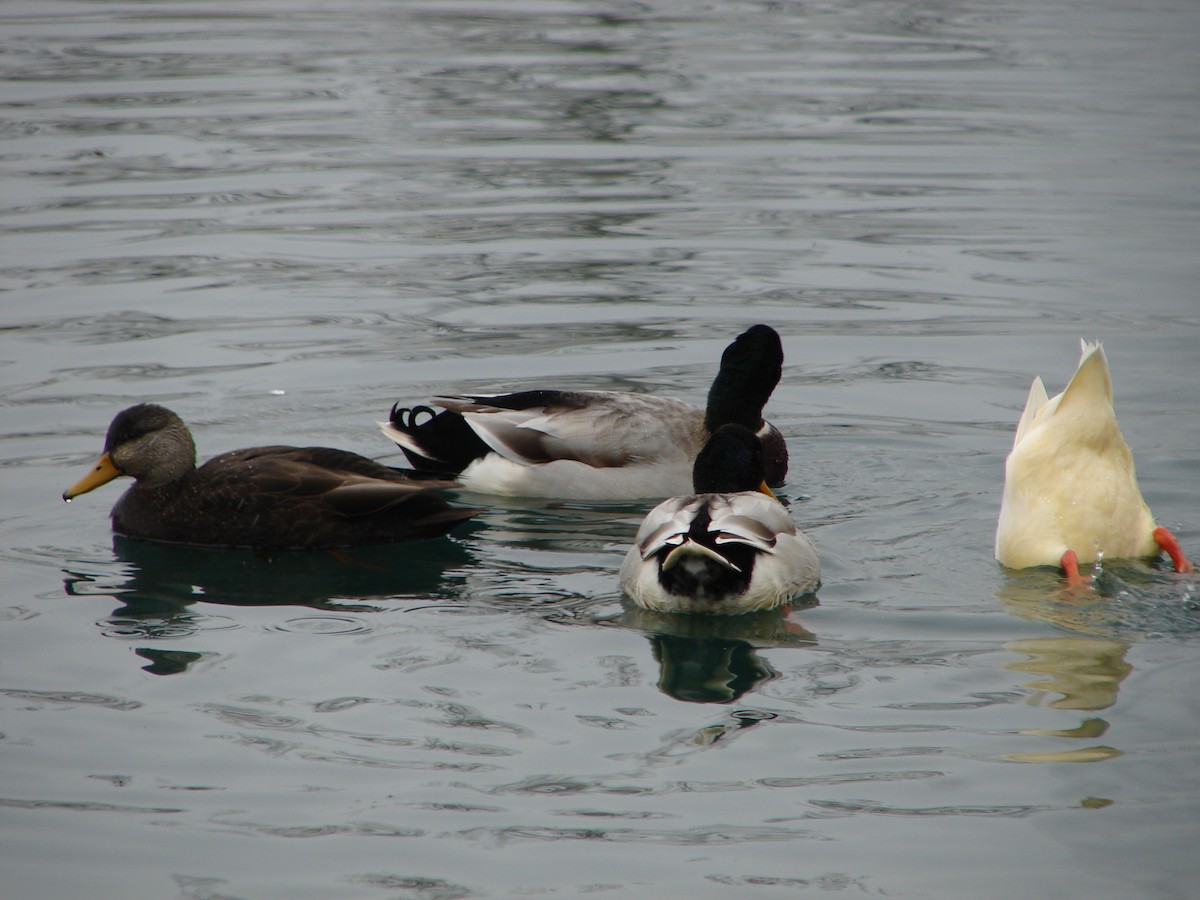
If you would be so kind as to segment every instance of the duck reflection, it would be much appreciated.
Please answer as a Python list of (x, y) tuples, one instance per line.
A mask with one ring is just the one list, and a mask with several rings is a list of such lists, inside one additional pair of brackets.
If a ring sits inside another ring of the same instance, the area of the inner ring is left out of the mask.
[[(1030, 704), (1062, 710), (1096, 711), (1115, 705), (1120, 685), (1134, 667), (1124, 659), (1130, 645), (1125, 642), (1094, 637), (1066, 636), (1024, 639), (1011, 642), (1005, 648), (1022, 655), (1024, 659), (1006, 664), (1004, 668), (1046, 677), (1022, 685), (1034, 692), (1029, 698)], [(1120, 749), (1101, 744), (1090, 744), (1061, 750), (1006, 754), (1009, 760), (1030, 763), (1094, 762), (1122, 756)], [(1064, 738), (1076, 741), (1096, 741), (1108, 731), (1109, 724), (1105, 719), (1093, 716), (1085, 719), (1074, 727), (1057, 729), (1024, 729), (1021, 734), (1040, 737)]]
[(763, 647), (810, 646), (817, 644), (817, 638), (801, 625), (789, 619), (785, 608), (734, 616), (708, 616), (654, 612), (630, 607), (617, 621), (618, 625), (642, 631), (647, 635), (660, 672), (658, 687), (665, 694), (683, 702), (728, 704), (778, 676), (778, 672), (755, 651)]
[(295, 605), (327, 610), (345, 609), (349, 604), (361, 610), (361, 601), (376, 598), (423, 597), (444, 592), (451, 577), (446, 573), (471, 561), (469, 553), (461, 544), (446, 538), (351, 548), (335, 551), (299, 551), (263, 552), (163, 545), (114, 536), (113, 549), (117, 560), (124, 564), (123, 581), (112, 583), (111, 576), (67, 571), (64, 586), (68, 595), (109, 593), (124, 605), (113, 612), (115, 618), (170, 618), (198, 602), (231, 606)]
[(1025, 687), (1035, 692), (1030, 699), (1031, 704), (1071, 710), (1101, 710), (1115, 705), (1120, 685), (1134, 667), (1124, 659), (1130, 645), (1124, 642), (1098, 638), (1070, 636), (1025, 639), (1009, 642), (1005, 648), (1027, 658), (1004, 665), (1007, 669), (1044, 676), (1044, 680), (1025, 683)]
[(760, 684), (779, 676), (778, 672), (756, 654), (751, 645), (744, 641), (719, 638), (698, 638), (664, 634), (650, 635), (654, 658), (660, 666), (659, 689), (678, 700), (700, 703), (731, 703)]
[(185, 672), (193, 665), (210, 654), (173, 650), (164, 650), (152, 648), (136, 648), (135, 653), (139, 656), (149, 661), (148, 665), (142, 666), (143, 670), (151, 674), (160, 675), (179, 674)]
[[(1032, 705), (1067, 711), (1099, 711), (1115, 705), (1121, 684), (1134, 668), (1125, 658), (1131, 644), (1124, 636), (1132, 638), (1164, 626), (1161, 592), (1165, 584), (1157, 582), (1153, 571), (1145, 567), (1108, 565), (1105, 569), (1096, 569), (1091, 584), (1064, 588), (1057, 573), (1044, 568), (1012, 573), (996, 594), (1008, 612), (1028, 620), (1049, 623), (1072, 634), (1015, 640), (1005, 647), (1024, 658), (1004, 665), (1008, 669), (1043, 677), (1021, 685), (1032, 692), (1027, 701)], [(1122, 751), (1110, 746), (1091, 743), (1062, 750), (1007, 754), (1013, 761), (1034, 763), (1091, 762), (1119, 757)], [(1022, 730), (1025, 735), (1093, 742), (1108, 732), (1109, 722), (1093, 715), (1068, 728)]]
[[(326, 551), (265, 552), (162, 545), (114, 535), (113, 552), (120, 565), (118, 578), (107, 566), (103, 573), (65, 570), (64, 589), (69, 596), (107, 594), (122, 604), (100, 623), (106, 636), (129, 640), (176, 640), (219, 625), (222, 616), (197, 611), (196, 604), (231, 606), (300, 606), (323, 610), (371, 609), (365, 602), (376, 599), (424, 598), (445, 593), (455, 577), (449, 573), (470, 563), (470, 553), (456, 541), (445, 538)], [(142, 669), (154, 675), (181, 674), (214, 654), (139, 646), (134, 652), (148, 662)]]

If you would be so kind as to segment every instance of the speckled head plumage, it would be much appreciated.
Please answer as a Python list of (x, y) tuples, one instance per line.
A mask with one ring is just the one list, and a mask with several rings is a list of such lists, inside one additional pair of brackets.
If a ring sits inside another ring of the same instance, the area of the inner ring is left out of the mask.
[(121, 411), (112, 421), (108, 429), (104, 447), (105, 451), (111, 452), (117, 446), (130, 442), (153, 432), (165, 430), (174, 427), (185, 427), (181, 419), (169, 409), (156, 404), (138, 404)]
[(182, 420), (171, 410), (155, 404), (139, 404), (124, 410), (115, 417), (108, 430), (105, 443), (105, 452), (119, 473), (132, 476), (145, 486), (155, 486), (177, 480), (195, 468), (196, 451), (192, 435)]

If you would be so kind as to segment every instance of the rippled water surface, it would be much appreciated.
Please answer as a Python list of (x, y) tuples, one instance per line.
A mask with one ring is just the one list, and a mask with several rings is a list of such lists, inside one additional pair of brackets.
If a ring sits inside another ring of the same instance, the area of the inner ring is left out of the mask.
[[(1033, 374), (1059, 390), (1075, 366), (1080, 335), (1106, 341), (1119, 413), (1155, 514), (1200, 556), (1200, 42), (1200, 9), (1192, 2), (659, 2), (43, 2), (0, 5), (0, 289), (0, 539), (5, 585), (0, 614), (0, 894), (6, 897), (445, 898), (505, 896), (1183, 898), (1195, 893), (1200, 784), (1200, 584), (1159, 564), (1109, 564), (1092, 592), (1066, 593), (1052, 571), (1005, 575), (990, 554), (1005, 453)], [(819, 604), (777, 614), (704, 621), (638, 614), (621, 604), (615, 573), (645, 506), (481, 499), (488, 511), (452, 538), (325, 557), (169, 550), (110, 538), (106, 516), (115, 485), (65, 506), (58, 496), (95, 459), (113, 413), (140, 399), (167, 403), (194, 427), (202, 456), (255, 443), (332, 444), (399, 463), (374, 425), (398, 399), (530, 385), (649, 390), (702, 402), (722, 347), (754, 321), (781, 332), (788, 362), (768, 412), (788, 438), (794, 467), (784, 495), (824, 557)]]

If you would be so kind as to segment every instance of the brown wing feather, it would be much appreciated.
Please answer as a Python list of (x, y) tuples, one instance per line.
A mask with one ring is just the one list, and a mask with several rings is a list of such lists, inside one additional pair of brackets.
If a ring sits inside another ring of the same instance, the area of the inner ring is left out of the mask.
[(407, 474), (349, 452), (332, 449), (270, 446), (235, 451), (215, 457), (183, 480), (162, 489), (133, 486), (113, 510), (114, 528), (123, 534), (168, 542), (272, 549), (350, 546), (441, 535), (479, 510), (450, 506), (438, 492), (456, 483), (442, 480), (411, 480)]

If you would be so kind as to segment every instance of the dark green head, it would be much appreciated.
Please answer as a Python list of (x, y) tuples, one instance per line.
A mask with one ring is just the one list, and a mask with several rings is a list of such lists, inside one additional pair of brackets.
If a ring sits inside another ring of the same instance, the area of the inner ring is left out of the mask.
[(705, 419), (706, 428), (711, 432), (728, 423), (737, 423), (756, 432), (763, 423), (762, 411), (779, 381), (782, 373), (783, 355), (782, 343), (777, 332), (767, 325), (759, 324), (753, 326), (737, 337), (723, 353), (719, 372), (709, 391)]
[(736, 424), (729, 424), (721, 427), (712, 435), (697, 457), (693, 469), (693, 486), (696, 493), (729, 493), (760, 490), (764, 482), (764, 468), (761, 443), (753, 433), (743, 426)]

